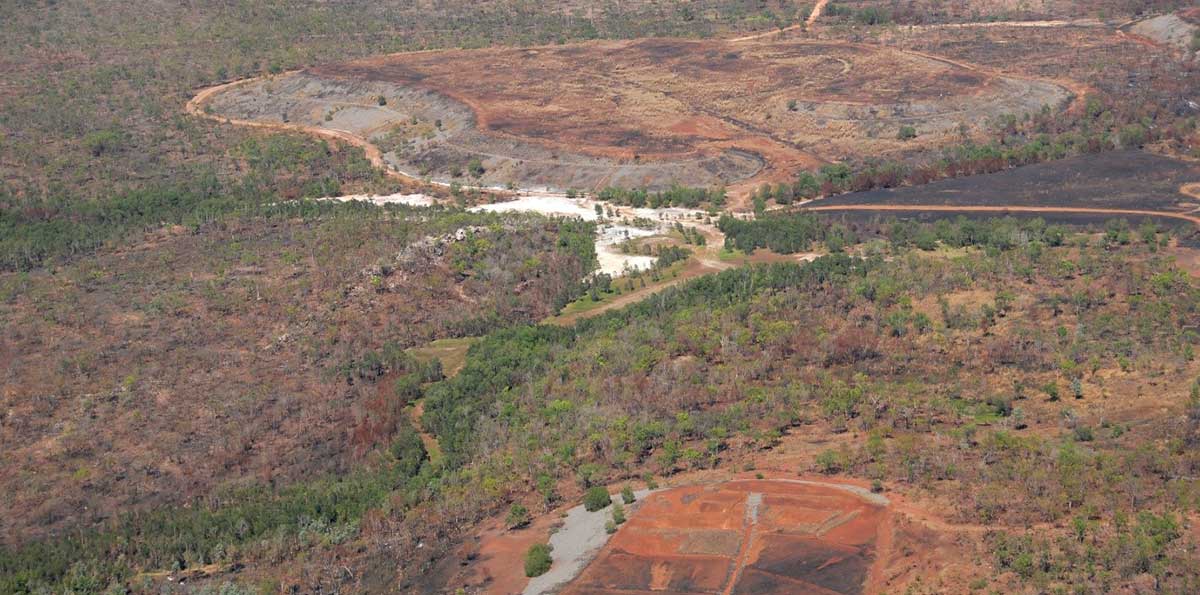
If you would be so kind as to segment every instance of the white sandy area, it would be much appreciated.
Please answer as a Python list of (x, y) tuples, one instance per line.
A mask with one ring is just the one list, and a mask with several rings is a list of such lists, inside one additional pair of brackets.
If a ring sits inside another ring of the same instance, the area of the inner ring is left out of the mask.
[(585, 199), (571, 199), (564, 196), (548, 196), (524, 196), (514, 200), (472, 207), (468, 210), (475, 212), (533, 212), (553, 216), (569, 216), (578, 217), (588, 221), (594, 221), (598, 218), (594, 208), (594, 203)]
[(621, 225), (606, 225), (599, 226), (597, 236), (596, 249), (599, 266), (598, 271), (614, 277), (619, 276), (627, 270), (645, 270), (651, 268), (657, 259), (653, 256), (633, 255), (620, 253), (619, 244), (631, 239), (657, 235), (657, 231), (643, 229)]
[(348, 195), (333, 197), (326, 199), (340, 202), (359, 201), (369, 202), (377, 205), (396, 204), (402, 204), (412, 206), (431, 206), (435, 204), (434, 198), (424, 194), (404, 194), (399, 193), (388, 195), (378, 195), (362, 194)]
[(652, 267), (657, 258), (651, 256), (622, 254), (617, 246), (626, 240), (659, 235), (676, 221), (695, 221), (693, 209), (659, 209), (618, 207), (583, 198), (568, 198), (563, 195), (546, 193), (525, 196), (509, 201), (471, 207), (470, 211), (505, 212), (534, 212), (549, 216), (577, 217), (587, 221), (598, 221), (599, 217), (595, 210), (598, 203), (606, 213), (612, 208), (618, 214), (618, 218), (644, 218), (657, 222), (658, 228), (650, 230), (614, 223), (602, 223), (597, 227), (596, 249), (598, 261), (598, 271), (616, 277), (630, 270), (645, 270)]

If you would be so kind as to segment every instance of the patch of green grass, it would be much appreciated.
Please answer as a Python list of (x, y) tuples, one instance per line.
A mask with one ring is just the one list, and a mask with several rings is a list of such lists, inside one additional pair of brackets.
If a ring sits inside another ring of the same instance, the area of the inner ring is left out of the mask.
[(464, 367), (467, 352), (472, 344), (478, 341), (480, 337), (462, 337), (435, 340), (424, 346), (409, 349), (408, 353), (421, 363), (426, 363), (435, 359), (441, 361), (444, 374), (448, 377), (453, 377)]
[(734, 249), (722, 248), (718, 253), (718, 259), (724, 262), (740, 262), (747, 257), (747, 254), (743, 251), (739, 249)]

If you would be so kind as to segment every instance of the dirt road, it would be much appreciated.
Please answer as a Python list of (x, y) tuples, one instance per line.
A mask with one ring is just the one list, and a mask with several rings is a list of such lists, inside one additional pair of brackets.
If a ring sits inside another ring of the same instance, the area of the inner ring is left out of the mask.
[(823, 12), (823, 11), (830, 0), (819, 0), (814, 7), (806, 21), (806, 25), (810, 26), (813, 25)]
[(973, 212), (996, 213), (1044, 213), (1130, 216), (1166, 217), (1186, 221), (1200, 227), (1200, 216), (1175, 212), (1129, 209), (1113, 209), (1061, 207), (997, 206), (961, 206), (939, 205), (831, 205), (829, 206), (803, 206), (802, 209), (810, 211), (880, 211), (973, 213)]
[(547, 319), (545, 323), (568, 326), (580, 320), (597, 316), (609, 311), (619, 309), (638, 302), (666, 289), (703, 275), (719, 272), (733, 266), (727, 263), (712, 259), (698, 258), (695, 262), (682, 270), (678, 276), (672, 279), (652, 284), (621, 296), (599, 306), (591, 309), (560, 315)]
[(377, 146), (349, 132), (330, 128), (305, 126), (292, 124), (263, 122), (228, 118), (207, 113), (203, 108), (211, 98), (226, 90), (253, 82), (259, 79), (251, 78), (232, 82), (203, 89), (186, 104), (185, 109), (189, 114), (213, 121), (262, 129), (302, 132), (347, 143), (364, 149), (365, 155), (372, 165), (383, 170), (386, 176), (417, 182), (423, 181), (403, 174), (387, 166)]
[(805, 29), (812, 26), (821, 15), (829, 0), (819, 0), (804, 23), (799, 23), (780, 29), (736, 38), (732, 39), (733, 42), (742, 42), (754, 40), (791, 31), (798, 29)]
[(1191, 183), (1181, 186), (1179, 191), (1180, 193), (1195, 199), (1200, 200), (1200, 183)]
[[(211, 99), (222, 92), (235, 87), (252, 83), (265, 77), (257, 77), (236, 81), (202, 89), (185, 106), (185, 111), (189, 114), (216, 122), (268, 130), (300, 132), (346, 143), (363, 149), (365, 156), (374, 167), (382, 170), (387, 177), (425, 186), (432, 186), (450, 188), (451, 184), (428, 180), (412, 174), (398, 170), (386, 163), (379, 148), (367, 140), (348, 131), (322, 127), (283, 123), (265, 122), (232, 118), (211, 114), (205, 111), (204, 107)], [(461, 185), (464, 190), (478, 189), (499, 194), (512, 194), (506, 189)], [(294, 74), (299, 71), (290, 71), (282, 74)]]

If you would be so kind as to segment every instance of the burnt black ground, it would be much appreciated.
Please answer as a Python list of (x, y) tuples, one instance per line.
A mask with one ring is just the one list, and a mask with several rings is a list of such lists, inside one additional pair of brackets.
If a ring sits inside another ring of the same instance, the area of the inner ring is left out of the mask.
[(921, 186), (877, 190), (841, 195), (812, 202), (810, 206), (881, 204), (898, 205), (1011, 206), (1066, 207), (1183, 211), (1191, 209), (1179, 204), (1197, 201), (1178, 192), (1182, 184), (1200, 181), (1200, 165), (1137, 150), (1123, 150), (1082, 156), (1006, 170), (1002, 172), (944, 180)]

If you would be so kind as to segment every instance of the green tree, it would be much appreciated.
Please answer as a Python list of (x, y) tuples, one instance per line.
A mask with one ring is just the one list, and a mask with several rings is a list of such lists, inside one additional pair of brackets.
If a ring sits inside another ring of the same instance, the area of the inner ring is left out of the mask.
[(584, 503), (585, 509), (590, 512), (598, 511), (608, 506), (612, 501), (607, 489), (602, 486), (593, 486), (585, 492)]
[(388, 450), (396, 461), (398, 470), (402, 477), (408, 478), (416, 476), (423, 462), (427, 457), (427, 453), (423, 443), (415, 431), (410, 428), (404, 428)]

